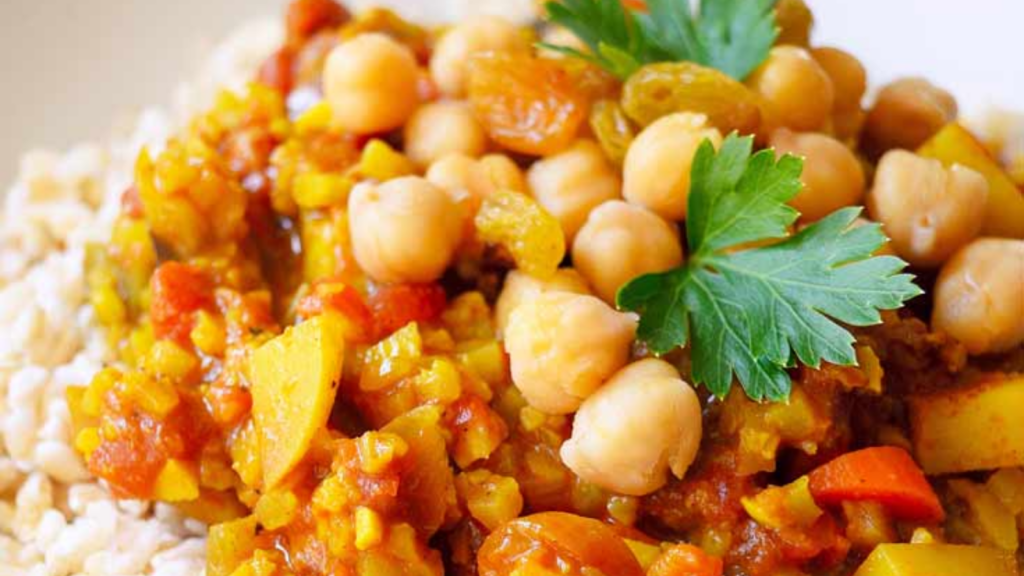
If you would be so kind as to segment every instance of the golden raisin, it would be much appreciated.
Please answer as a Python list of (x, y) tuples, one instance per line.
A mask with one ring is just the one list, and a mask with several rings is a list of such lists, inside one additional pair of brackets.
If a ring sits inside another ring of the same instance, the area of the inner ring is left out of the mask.
[(635, 128), (619, 103), (614, 100), (600, 100), (594, 104), (591, 110), (589, 121), (590, 127), (608, 158), (615, 163), (621, 166), (625, 158), (626, 154), (636, 135)]
[(469, 97), (477, 116), (492, 139), (509, 150), (526, 154), (545, 156), (561, 151), (573, 141), (586, 113), (586, 100), (575, 86), (570, 75), (559, 63), (523, 54), (489, 53), (474, 57), (470, 64)]
[(627, 115), (642, 126), (647, 126), (663, 116), (677, 112), (692, 112), (705, 114), (711, 124), (725, 134), (735, 130), (743, 134), (754, 133), (761, 125), (762, 113), (758, 96), (748, 88), (720, 71), (689, 62), (649, 64), (635, 73), (623, 87), (622, 106)]
[(558, 220), (528, 196), (517, 192), (499, 191), (485, 199), (475, 219), (475, 223), (480, 239), (485, 242), (502, 246), (510, 253), (518, 268), (535, 277), (544, 278), (552, 276), (565, 255), (565, 237)]

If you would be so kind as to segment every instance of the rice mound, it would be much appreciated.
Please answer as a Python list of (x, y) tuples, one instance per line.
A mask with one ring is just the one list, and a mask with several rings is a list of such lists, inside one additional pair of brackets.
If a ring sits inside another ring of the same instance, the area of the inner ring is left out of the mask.
[(66, 386), (88, 384), (94, 373), (113, 358), (94, 322), (83, 273), (85, 244), (107, 241), (124, 189), (130, 184), (135, 158), (143, 145), (158, 151), (169, 136), (210, 103), (219, 88), (240, 88), (254, 73), (260, 62), (280, 44), (283, 32), (276, 20), (246, 25), (217, 48), (195, 81), (178, 89), (171, 110), (145, 109), (130, 126), (115, 133), (107, 143), (81, 145), (64, 154), (36, 151), (23, 156), (16, 183), (8, 190), (0, 216), (0, 576), (134, 575), (195, 576), (204, 570), (206, 525), (184, 517), (172, 506), (138, 501), (115, 501), (103, 485), (94, 481), (73, 446), (70, 417), (65, 400)]

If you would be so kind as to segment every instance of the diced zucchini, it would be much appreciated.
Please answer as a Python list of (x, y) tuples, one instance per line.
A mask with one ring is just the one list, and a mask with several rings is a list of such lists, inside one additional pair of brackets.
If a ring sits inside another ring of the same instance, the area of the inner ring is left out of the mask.
[(1017, 576), (1016, 563), (1013, 554), (1002, 550), (977, 546), (938, 544), (883, 544), (876, 547), (856, 572), (854, 576)]
[(910, 400), (910, 410), (915, 456), (926, 473), (932, 475), (1010, 467), (1024, 465), (1024, 427), (1019, 424), (1024, 411), (1024, 375), (992, 374), (970, 387), (921, 396)]

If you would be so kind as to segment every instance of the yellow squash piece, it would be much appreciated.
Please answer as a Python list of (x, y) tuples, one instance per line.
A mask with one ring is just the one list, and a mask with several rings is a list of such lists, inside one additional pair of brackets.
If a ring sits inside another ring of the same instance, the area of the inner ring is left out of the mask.
[(406, 413), (396, 418), (383, 428), (382, 432), (394, 434), (402, 438), (408, 445), (413, 466), (405, 473), (400, 489), (399, 499), (410, 504), (409, 511), (415, 523), (424, 534), (430, 536), (441, 527), (450, 510), (456, 506), (456, 491), (452, 472), (440, 423), (442, 410), (436, 406), (424, 406)]
[(324, 313), (289, 329), (283, 334), (264, 344), (253, 354), (251, 368), (254, 423), (259, 436), (264, 488), (270, 489), (280, 482), (304, 456), (316, 432), (325, 425), (332, 407), (341, 375), (345, 347), (344, 338), (344, 320), (333, 313)]
[(987, 236), (1024, 238), (1024, 194), (986, 149), (968, 130), (955, 122), (947, 125), (917, 150), (921, 156), (937, 159), (947, 166), (957, 163), (976, 170), (984, 176), (989, 184), (989, 195), (988, 206), (982, 233)]
[(256, 547), (256, 537), (257, 521), (254, 515), (236, 520), (219, 524), (210, 528), (207, 543), (207, 559), (206, 572), (207, 576), (228, 576), (251, 557)]
[(1011, 376), (993, 373), (970, 387), (913, 398), (910, 403), (910, 412), (915, 456), (927, 474), (932, 475), (1010, 467), (1024, 465), (1024, 427), (1019, 424), (1024, 411), (1024, 375)]
[(1016, 562), (1012, 553), (996, 549), (977, 546), (939, 544), (882, 544), (875, 548), (858, 570), (854, 576), (1017, 576)]
[(200, 496), (198, 474), (189, 464), (175, 459), (170, 459), (166, 463), (157, 477), (153, 489), (153, 497), (158, 500), (169, 502), (185, 502), (197, 499)]

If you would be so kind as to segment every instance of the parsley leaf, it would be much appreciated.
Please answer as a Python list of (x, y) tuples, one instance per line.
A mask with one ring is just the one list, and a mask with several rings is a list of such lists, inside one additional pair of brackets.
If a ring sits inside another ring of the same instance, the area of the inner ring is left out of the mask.
[[(844, 208), (791, 236), (787, 231), (799, 214), (786, 204), (800, 189), (801, 160), (787, 155), (776, 161), (773, 150), (765, 150), (752, 154), (753, 138), (730, 135), (718, 151), (706, 140), (695, 155), (688, 204), (687, 235), (690, 257), (683, 267), (663, 273), (641, 276), (623, 287), (618, 294), (618, 307), (641, 313), (638, 338), (659, 354), (690, 343), (692, 358), (692, 373), (695, 383), (704, 383), (717, 397), (727, 394), (735, 375), (750, 398), (780, 400), (788, 397), (792, 385), (786, 370), (798, 362), (817, 368), (822, 360), (841, 365), (856, 364), (852, 335), (837, 322), (858, 326), (880, 323), (879, 310), (899, 308), (905, 301), (921, 293), (910, 275), (900, 273), (907, 263), (892, 256), (871, 256), (886, 241), (877, 224), (853, 225), (861, 209)], [(745, 247), (749, 242), (776, 241), (757, 247)]]
[(544, 43), (541, 46), (589, 61), (624, 79), (628, 77), (645, 63), (662, 60), (667, 58), (640, 27), (634, 15), (623, 7), (619, 0), (564, 0), (560, 2), (548, 2), (545, 6), (548, 20), (569, 29), (590, 48), (591, 53), (585, 53), (572, 48)]
[(649, 13), (635, 13), (624, 8), (620, 0), (564, 0), (545, 4), (548, 20), (572, 30), (590, 49), (592, 53), (586, 54), (571, 48), (550, 45), (546, 47), (586, 59), (625, 79), (644, 64), (668, 61), (689, 61), (718, 69), (741, 81), (764, 61), (778, 34), (774, 11), (775, 0), (701, 0), (697, 15), (692, 11), (689, 0), (648, 0)]

